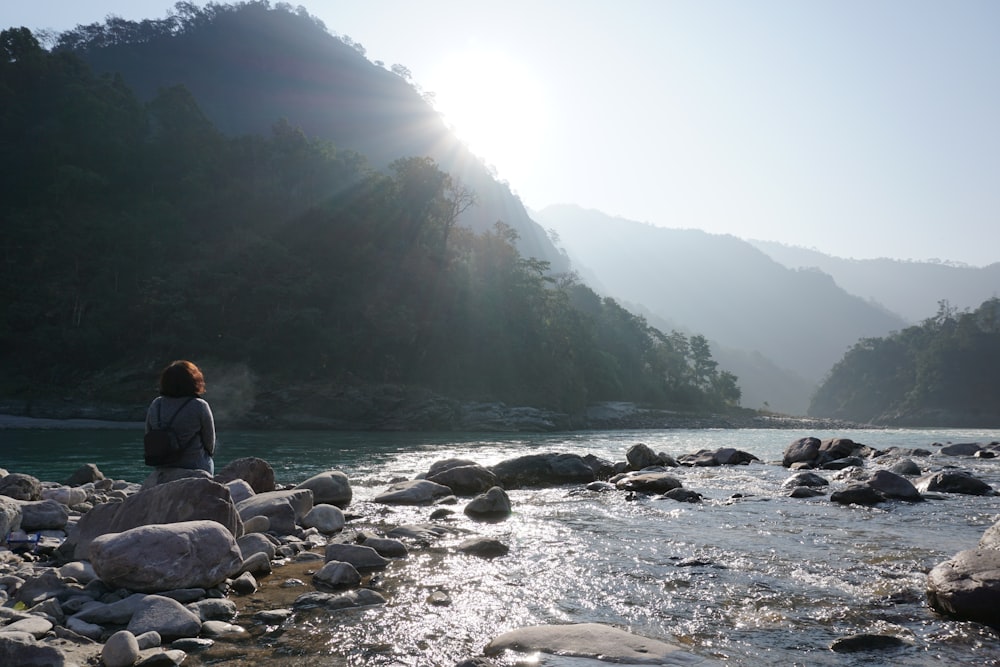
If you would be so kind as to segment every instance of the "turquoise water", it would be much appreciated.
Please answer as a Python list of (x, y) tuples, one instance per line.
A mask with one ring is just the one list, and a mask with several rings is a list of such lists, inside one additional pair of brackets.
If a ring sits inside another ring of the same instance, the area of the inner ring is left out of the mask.
[[(974, 547), (985, 529), (1000, 518), (1000, 497), (956, 496), (919, 504), (888, 504), (875, 508), (843, 508), (824, 499), (789, 499), (781, 485), (790, 473), (777, 464), (788, 442), (805, 435), (848, 437), (882, 450), (893, 446), (936, 450), (934, 443), (1000, 440), (996, 432), (927, 430), (800, 432), (781, 430), (663, 430), (522, 435), (292, 432), (220, 432), (217, 469), (236, 457), (258, 456), (271, 462), (280, 483), (294, 483), (322, 470), (340, 469), (349, 475), (356, 495), (351, 509), (378, 530), (429, 520), (430, 508), (386, 508), (369, 502), (394, 479), (414, 477), (439, 458), (464, 457), (487, 465), (524, 453), (551, 451), (589, 453), (619, 461), (637, 441), (674, 455), (729, 445), (754, 454), (765, 463), (739, 467), (677, 469), (684, 486), (704, 494), (703, 504), (689, 504), (653, 498), (630, 501), (621, 493), (597, 493), (574, 487), (510, 492), (516, 513), (502, 524), (477, 524), (464, 517), (458, 504), (449, 536), (385, 570), (375, 585), (390, 599), (385, 608), (305, 617), (249, 654), (257, 663), (293, 665), (449, 665), (479, 653), (490, 639), (506, 629), (535, 623), (600, 622), (627, 628), (638, 634), (683, 644), (690, 652), (734, 665), (1000, 665), (1000, 643), (994, 630), (940, 618), (926, 606), (924, 589), (927, 570), (961, 550)], [(109, 477), (141, 481), (149, 471), (141, 465), (139, 431), (0, 430), (0, 467), (53, 480), (63, 479), (83, 463), (94, 462)], [(870, 631), (904, 638), (906, 646), (888, 651), (837, 654), (828, 649), (836, 638)], [(508, 557), (487, 561), (457, 555), (452, 547), (471, 534), (497, 537), (512, 548)], [(946, 457), (914, 458), (932, 471), (951, 465), (970, 470), (1000, 490), (1000, 461)], [(446, 589), (453, 604), (440, 608), (425, 603), (430, 591)], [(191, 664), (246, 664), (217, 655)], [(846, 473), (824, 472), (834, 486), (847, 484)]]

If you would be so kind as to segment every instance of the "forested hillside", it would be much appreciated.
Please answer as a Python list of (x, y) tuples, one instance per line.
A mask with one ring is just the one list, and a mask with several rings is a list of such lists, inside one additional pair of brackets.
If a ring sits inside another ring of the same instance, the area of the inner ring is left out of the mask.
[(976, 310), (960, 312), (943, 302), (936, 316), (889, 336), (861, 340), (836, 364), (817, 392), (810, 407), (810, 414), (837, 417), (854, 421), (929, 426), (1000, 426), (1000, 314), (1000, 298), (986, 300)]
[(401, 155), (384, 170), (373, 170), (363, 156), (312, 136), (277, 118), (268, 134), (226, 134), (217, 128), (183, 84), (162, 89), (146, 103), (139, 99), (120, 76), (96, 75), (72, 50), (45, 51), (27, 28), (4, 30), (0, 40), (0, 212), (5, 236), (0, 264), (0, 396), (71, 396), (140, 402), (149, 398), (150, 378), (163, 363), (178, 357), (245, 364), (270, 387), (307, 382), (333, 384), (390, 383), (417, 385), (456, 397), (506, 401), (572, 411), (599, 400), (631, 400), (659, 407), (716, 410), (739, 401), (736, 377), (717, 368), (704, 337), (661, 332), (567, 275), (554, 275), (546, 261), (523, 256), (515, 246), (516, 232), (502, 221), (482, 232), (458, 224), (463, 212), (477, 205), (477, 193), (453, 179), (427, 157)]
[(132, 22), (114, 17), (61, 34), (56, 48), (76, 52), (98, 73), (119, 74), (143, 103), (153, 99), (161, 89), (183, 84), (191, 93), (209, 120), (226, 135), (266, 134), (277, 119), (283, 118), (312, 137), (328, 140), (340, 148), (360, 152), (374, 168), (382, 169), (401, 156), (429, 156), (448, 174), (476, 192), (478, 205), (462, 213), (461, 223), (478, 231), (487, 231), (500, 219), (518, 231), (518, 247), (525, 256), (547, 260), (557, 272), (567, 270), (562, 257), (554, 251), (543, 230), (530, 219), (519, 199), (447, 129), (442, 119), (410, 79), (405, 63), (384, 64), (368, 61), (364, 47), (347, 37), (339, 38), (303, 9), (280, 3), (273, 6), (266, 0), (230, 4), (208, 3), (202, 8), (181, 1), (167, 18)]

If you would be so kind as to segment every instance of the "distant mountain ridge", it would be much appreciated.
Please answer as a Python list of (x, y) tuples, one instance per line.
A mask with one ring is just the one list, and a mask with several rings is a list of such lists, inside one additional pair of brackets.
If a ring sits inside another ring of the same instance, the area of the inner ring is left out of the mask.
[(909, 323), (918, 323), (935, 315), (940, 301), (945, 300), (960, 310), (976, 308), (983, 302), (1000, 294), (1000, 262), (981, 267), (929, 262), (907, 261), (886, 258), (857, 260), (834, 257), (818, 251), (768, 241), (748, 240), (776, 261), (790, 268), (816, 268), (828, 274), (845, 290), (860, 297), (874, 301), (905, 318)]
[[(803, 415), (814, 386), (859, 338), (883, 335), (906, 326), (905, 320), (844, 290), (828, 275), (818, 270), (792, 270), (778, 263), (756, 247), (736, 237), (709, 234), (700, 230), (670, 229), (612, 217), (600, 212), (565, 205), (549, 207), (534, 214), (539, 223), (556, 232), (556, 243), (565, 249), (574, 265), (582, 267), (584, 276), (596, 275), (603, 290), (625, 303), (637, 303), (673, 326), (684, 326), (700, 332), (718, 345), (715, 350), (721, 364), (728, 357), (742, 368), (728, 368), (739, 375), (745, 406), (759, 408), (765, 400), (772, 409)], [(803, 384), (792, 386), (798, 376)]]

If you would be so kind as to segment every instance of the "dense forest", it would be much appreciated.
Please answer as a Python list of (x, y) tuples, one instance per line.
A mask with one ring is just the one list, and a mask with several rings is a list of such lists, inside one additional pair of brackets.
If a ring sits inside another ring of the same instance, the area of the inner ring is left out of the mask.
[[(0, 33), (0, 213), (5, 236), (0, 263), (0, 396), (45, 396), (87, 391), (93, 399), (128, 401), (148, 400), (150, 372), (174, 357), (244, 363), (270, 386), (299, 383), (394, 383), (424, 387), (458, 399), (495, 400), (573, 411), (600, 400), (629, 400), (664, 408), (714, 410), (738, 404), (737, 377), (718, 368), (704, 336), (662, 332), (566, 273), (554, 274), (547, 262), (520, 254), (514, 229), (499, 219), (491, 229), (475, 231), (457, 222), (476, 203), (478, 194), (447, 174), (429, 157), (401, 155), (386, 168), (373, 169), (365, 156), (311, 136), (287, 121), (276, 119), (269, 134), (230, 134), (219, 131), (184, 84), (164, 88), (142, 102), (120, 76), (95, 74), (66, 39), (49, 51), (24, 27)], [(140, 39), (143, 31), (111, 18), (103, 27), (88, 29), (90, 41)], [(262, 6), (259, 2), (225, 8), (214, 5), (207, 19)], [(139, 386), (93, 379), (130, 377), (148, 378)], [(166, 28), (179, 34), (195, 25), (176, 21)]]
[(992, 297), (975, 310), (959, 312), (946, 302), (941, 302), (936, 316), (886, 337), (861, 339), (833, 368), (811, 401), (810, 414), (838, 417), (860, 422), (876, 422), (906, 425), (975, 426), (992, 427), (1000, 425), (997, 406), (1000, 402), (1000, 300)]

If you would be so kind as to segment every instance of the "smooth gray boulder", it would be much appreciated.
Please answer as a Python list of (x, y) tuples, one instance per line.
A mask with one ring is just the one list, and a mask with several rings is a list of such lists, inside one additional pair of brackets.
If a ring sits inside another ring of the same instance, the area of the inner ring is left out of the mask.
[(243, 558), (248, 558), (254, 554), (262, 552), (265, 553), (268, 559), (274, 559), (277, 546), (268, 536), (260, 533), (252, 533), (244, 535), (237, 540)]
[(362, 545), (344, 544), (329, 544), (325, 550), (325, 562), (340, 561), (350, 564), (360, 571), (366, 571), (383, 569), (391, 562), (379, 554), (374, 548)]
[(939, 492), (972, 495), (993, 495), (994, 491), (990, 485), (967, 472), (956, 470), (944, 470), (917, 478), (915, 485), (920, 492)]
[(93, 540), (90, 546), (90, 559), (95, 571), (103, 582), (109, 586), (141, 592), (157, 592), (188, 588), (213, 588), (241, 569), (243, 559), (233, 534), (217, 522), (204, 520), (138, 527), (119, 533), (103, 535)]
[(596, 659), (606, 662), (639, 665), (716, 665), (715, 661), (700, 658), (684, 651), (677, 645), (636, 635), (621, 629), (595, 623), (581, 623), (579, 624), (530, 626), (518, 628), (502, 634), (489, 642), (483, 652), (488, 656), (495, 656), (506, 650), (522, 653), (540, 652), (552, 655)]
[(826, 486), (830, 483), (827, 479), (815, 473), (803, 471), (792, 475), (783, 482), (782, 486), (787, 488), (794, 487), (815, 487)]
[(140, 652), (139, 645), (135, 635), (127, 630), (120, 630), (109, 637), (102, 650), (101, 655), (105, 667), (128, 667), (134, 664), (138, 660)]
[(54, 500), (40, 500), (38, 501), (21, 501), (21, 529), (27, 532), (32, 532), (48, 530), (63, 530), (66, 526), (69, 516), (68, 507)]
[(69, 478), (65, 481), (65, 485), (71, 487), (77, 487), (85, 484), (92, 483), (105, 479), (104, 475), (94, 463), (87, 463), (82, 466), (72, 473)]
[(64, 653), (55, 647), (39, 644), (30, 634), (22, 633), (16, 633), (4, 634), (0, 633), (0, 665), (23, 667), (50, 667), (67, 665), (67, 659)]
[(465, 514), (473, 518), (491, 520), (502, 519), (512, 515), (512, 506), (509, 496), (500, 486), (495, 486), (472, 499), (466, 506), (464, 510)]
[(293, 603), (293, 609), (322, 608), (333, 611), (341, 609), (361, 607), (386, 604), (386, 600), (382, 595), (372, 589), (363, 588), (338, 594), (321, 592), (310, 592), (298, 597)]
[(385, 491), (375, 497), (372, 502), (386, 504), (409, 505), (423, 505), (430, 504), (436, 500), (452, 495), (451, 488), (428, 480), (411, 480), (393, 484)]
[(255, 493), (266, 493), (276, 490), (275, 476), (272, 466), (265, 460), (255, 457), (245, 457), (232, 461), (219, 471), (216, 472), (215, 479), (221, 483), (225, 484), (238, 479), (246, 481)]
[(787, 446), (784, 453), (782, 463), (783, 467), (790, 467), (796, 463), (801, 463), (812, 464), (818, 456), (821, 442), (818, 438), (812, 437), (803, 437), (794, 441)]
[(373, 548), (378, 554), (386, 558), (404, 558), (408, 556), (408, 550), (405, 544), (401, 540), (373, 535), (360, 535), (362, 545)]
[(455, 495), (468, 496), (483, 492), (499, 484), (497, 476), (491, 471), (480, 464), (459, 459), (450, 459), (448, 460), (435, 462), (425, 476), (427, 480), (449, 487)]
[(866, 483), (887, 498), (899, 499), (911, 502), (918, 502), (923, 501), (921, 494), (913, 484), (902, 476), (886, 470), (879, 470), (874, 473)]
[(66, 486), (57, 486), (59, 487), (43, 488), (41, 494), (42, 500), (52, 500), (66, 506), (78, 505), (87, 501), (87, 493), (85, 489)]
[(887, 499), (874, 488), (866, 484), (855, 484), (844, 489), (833, 492), (830, 497), (831, 502), (846, 505), (861, 505), (870, 506), (883, 502)]
[(457, 550), (462, 553), (483, 558), (493, 558), (503, 556), (509, 554), (509, 547), (505, 544), (496, 539), (490, 538), (476, 537), (465, 540), (457, 546)]
[(90, 558), (89, 545), (96, 537), (110, 533), (118, 533), (141, 526), (166, 524), (200, 520), (212, 520), (223, 526), (236, 538), (243, 534), (242, 521), (226, 487), (209, 479), (191, 478), (178, 480), (135, 493), (120, 503), (104, 503), (96, 506), (80, 518), (75, 534), (70, 538), (75, 542), (74, 559), (86, 560)]
[(543, 453), (527, 455), (503, 461), (489, 468), (498, 478), (501, 486), (508, 490), (523, 488), (555, 486), (576, 483), (586, 484), (595, 481), (595, 472), (584, 457), (576, 454)]
[(314, 504), (329, 504), (343, 509), (349, 506), (353, 496), (353, 492), (347, 475), (341, 471), (331, 470), (313, 476), (297, 485), (295, 489), (308, 489), (312, 491)]
[(343, 529), (346, 524), (346, 519), (342, 510), (334, 504), (317, 504), (303, 517), (301, 522), (304, 527), (309, 528), (314, 528), (327, 535), (339, 532)]
[(156, 595), (149, 595), (144, 597), (130, 620), (126, 629), (134, 635), (138, 635), (153, 631), (157, 632), (164, 642), (185, 637), (196, 637), (201, 630), (202, 622), (198, 615), (175, 600), (167, 597)]
[(355, 587), (361, 584), (361, 576), (357, 569), (350, 563), (339, 561), (329, 561), (322, 566), (313, 576), (313, 581), (322, 586), (333, 588)]
[(978, 548), (963, 551), (933, 568), (927, 576), (927, 595), (930, 606), (942, 614), (960, 619), (979, 622), (1000, 629), (1000, 578), (1000, 549)]
[(973, 456), (984, 448), (978, 443), (956, 443), (941, 447), (940, 452), (942, 454), (952, 456)]
[(247, 521), (257, 516), (264, 516), (268, 519), (270, 532), (282, 535), (288, 535), (297, 533), (297, 524), (313, 507), (312, 491), (308, 489), (296, 489), (292, 490), (259, 493), (237, 504), (236, 508), (242, 521)]
[(672, 459), (666, 460), (670, 457), (664, 457), (656, 453), (647, 445), (643, 443), (639, 443), (632, 446), (627, 450), (626, 454), (627, 470), (638, 471), (648, 467), (659, 466), (667, 466), (676, 467), (677, 463)]
[(11, 498), (4, 496), (0, 496), (0, 533), (4, 538), (12, 531), (21, 529), (21, 504), (17, 501)]
[(146, 490), (151, 489), (157, 486), (166, 484), (183, 479), (199, 479), (212, 480), (212, 476), (206, 471), (198, 469), (178, 468), (169, 468), (157, 468), (146, 477), (141, 486), (141, 490)]
[(682, 483), (678, 478), (666, 472), (649, 472), (626, 475), (614, 482), (618, 489), (622, 490), (653, 494), (662, 494), (678, 488), (682, 488)]
[(0, 496), (4, 496), (24, 501), (34, 501), (41, 500), (42, 485), (38, 479), (29, 475), (18, 473), (11, 473), (3, 477), (0, 477)]

